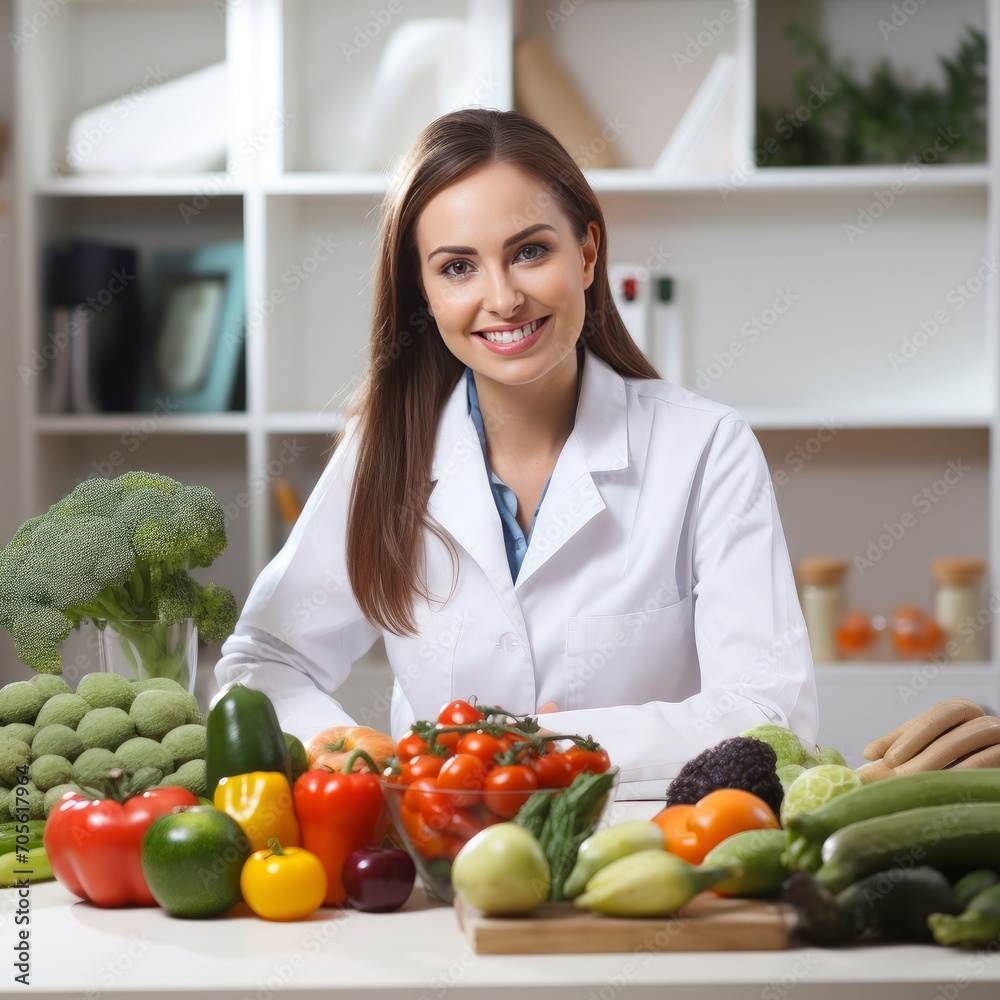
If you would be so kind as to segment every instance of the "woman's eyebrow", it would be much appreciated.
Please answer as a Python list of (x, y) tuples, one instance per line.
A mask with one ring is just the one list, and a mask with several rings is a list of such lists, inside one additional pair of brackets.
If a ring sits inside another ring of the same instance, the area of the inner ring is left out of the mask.
[[(539, 231), (546, 230), (556, 233), (556, 229), (552, 226), (547, 224), (537, 224), (521, 231), (505, 240), (503, 247), (505, 249)], [(445, 253), (457, 255), (474, 255), (478, 252), (473, 247), (451, 246), (443, 246), (435, 249), (428, 254), (427, 260), (440, 253)]]

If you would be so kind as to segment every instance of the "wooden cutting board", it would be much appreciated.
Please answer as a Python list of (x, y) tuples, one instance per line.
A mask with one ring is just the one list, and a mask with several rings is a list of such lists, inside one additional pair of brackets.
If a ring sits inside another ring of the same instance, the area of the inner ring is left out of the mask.
[(567, 902), (547, 903), (530, 915), (522, 917), (490, 917), (470, 907), (457, 897), (454, 904), (458, 920), (474, 951), (479, 954), (550, 954), (565, 953), (776, 950), (788, 948), (790, 931), (794, 923), (794, 910), (787, 905), (756, 900), (724, 898), (703, 892), (678, 913), (668, 917), (648, 918), (610, 917), (579, 909)]

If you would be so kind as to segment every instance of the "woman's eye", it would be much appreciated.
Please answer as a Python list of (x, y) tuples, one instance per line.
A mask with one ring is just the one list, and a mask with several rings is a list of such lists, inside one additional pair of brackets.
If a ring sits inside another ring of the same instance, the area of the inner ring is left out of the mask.
[(517, 255), (520, 259), (528, 261), (536, 260), (542, 257), (547, 253), (549, 248), (545, 244), (537, 243), (532, 243), (520, 248)]
[(469, 273), (470, 263), (465, 260), (456, 260), (448, 263), (443, 270), (443, 273), (450, 276), (459, 277)]

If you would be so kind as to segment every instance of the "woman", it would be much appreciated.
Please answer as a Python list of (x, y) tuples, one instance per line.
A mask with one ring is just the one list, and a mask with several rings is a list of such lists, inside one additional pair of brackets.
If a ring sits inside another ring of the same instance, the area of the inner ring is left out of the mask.
[(285, 729), (305, 735), (351, 721), (331, 696), (354, 662), (382, 635), (395, 678), (390, 725), (396, 738), (416, 719), (435, 718), (443, 703), (468, 696), (538, 718), (550, 730), (593, 734), (621, 769), (621, 796), (658, 798), (680, 765), (709, 745), (760, 723), (786, 724), (810, 742), (816, 738), (816, 698), (808, 645), (765, 461), (752, 432), (736, 412), (660, 379), (630, 338), (612, 302), (607, 275), (607, 238), (600, 205), (576, 164), (547, 131), (519, 113), (465, 108), (437, 119), (419, 135), (386, 200), (376, 272), (370, 363), (357, 411), (287, 543), (258, 579), (215, 672), (221, 687), (238, 680), (269, 692)]

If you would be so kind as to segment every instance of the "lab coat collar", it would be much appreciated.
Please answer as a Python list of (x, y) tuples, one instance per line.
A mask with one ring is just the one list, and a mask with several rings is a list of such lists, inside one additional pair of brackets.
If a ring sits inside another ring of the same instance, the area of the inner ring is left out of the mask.
[[(532, 533), (532, 539), (517, 578), (518, 589), (595, 515), (606, 508), (591, 474), (628, 468), (628, 439), (626, 389), (622, 377), (600, 359), (585, 350), (583, 375), (574, 428), (557, 462)], [(513, 617), (519, 618), (503, 537), (502, 527), (487, 477), (480, 442), (468, 409), (466, 384), (460, 379), (441, 415), (432, 470), (434, 485), (428, 504), (428, 514), (452, 535), (472, 556), (488, 576), (498, 593), (507, 595)]]

